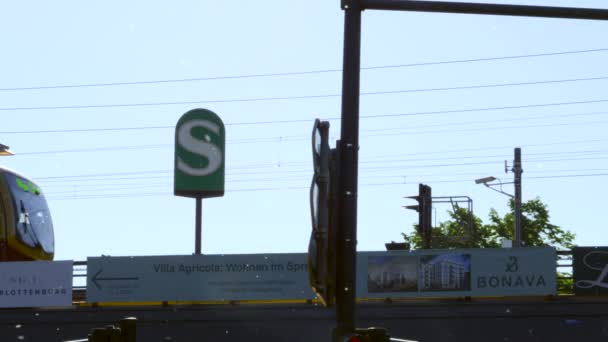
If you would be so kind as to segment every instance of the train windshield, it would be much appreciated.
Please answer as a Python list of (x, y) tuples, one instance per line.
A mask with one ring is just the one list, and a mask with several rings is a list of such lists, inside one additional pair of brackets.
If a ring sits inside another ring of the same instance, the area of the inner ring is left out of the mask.
[(44, 196), (38, 187), (32, 182), (26, 179), (7, 172), (5, 175), (8, 186), (10, 190), (15, 210), (17, 238), (27, 246), (36, 247), (40, 246), (46, 253), (50, 254), (54, 253), (54, 237), (52, 220), (47, 203)]

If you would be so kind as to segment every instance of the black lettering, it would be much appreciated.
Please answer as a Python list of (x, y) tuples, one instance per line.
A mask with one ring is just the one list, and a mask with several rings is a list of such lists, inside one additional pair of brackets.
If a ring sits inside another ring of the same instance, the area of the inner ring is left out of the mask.
[(307, 264), (297, 264), (290, 262), (288, 262), (287, 266), (287, 270), (293, 272), (299, 272), (307, 270), (308, 267)]
[(512, 285), (512, 277), (508, 276), (503, 276), (502, 279), (502, 287), (511, 287)]
[(271, 267), (272, 271), (276, 271), (280, 272), (284, 270), (285, 267), (281, 264), (271, 264)]
[(485, 277), (478, 277), (477, 280), (477, 287), (480, 288), (484, 288), (488, 285), (487, 284)]
[(515, 280), (515, 282), (514, 286), (517, 287), (524, 287), (524, 283), (522, 277), (518, 275)]
[(226, 264), (225, 266), (228, 272), (265, 272), (269, 270), (269, 269), (268, 265), (260, 264), (255, 265), (251, 264)]
[(531, 276), (525, 276), (526, 282), (530, 288), (531, 287), (535, 285), (534, 284), (535, 276), (533, 275)]
[(536, 286), (539, 287), (546, 287), (547, 285), (543, 276), (542, 275), (537, 279), (537, 283)]
[(493, 276), (489, 278), (489, 281), (490, 287), (494, 287), (495, 288), (499, 286), (500, 282), (498, 278), (499, 277)]

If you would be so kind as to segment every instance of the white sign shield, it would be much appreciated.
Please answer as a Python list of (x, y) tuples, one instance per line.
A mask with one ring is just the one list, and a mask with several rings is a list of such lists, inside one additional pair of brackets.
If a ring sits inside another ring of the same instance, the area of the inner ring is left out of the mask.
[(0, 263), (0, 307), (5, 308), (28, 307), (51, 307), (72, 306), (72, 283), (73, 261), (33, 261), (31, 262), (6, 262)]

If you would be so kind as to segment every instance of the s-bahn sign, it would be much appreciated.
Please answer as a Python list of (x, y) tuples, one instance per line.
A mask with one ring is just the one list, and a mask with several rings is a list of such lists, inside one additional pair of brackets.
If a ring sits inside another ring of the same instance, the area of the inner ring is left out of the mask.
[(175, 141), (174, 195), (180, 196), (200, 198), (218, 197), (224, 195), (225, 171), (225, 127), (220, 117), (211, 111), (204, 109), (194, 109), (184, 114), (179, 120), (176, 126)]

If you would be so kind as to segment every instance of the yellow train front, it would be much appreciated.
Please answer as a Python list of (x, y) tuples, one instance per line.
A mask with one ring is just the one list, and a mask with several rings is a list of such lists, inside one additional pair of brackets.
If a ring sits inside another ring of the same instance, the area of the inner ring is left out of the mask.
[(32, 181), (26, 177), (8, 169), (0, 167), (0, 261), (52, 260), (54, 256), (54, 233), (52, 221), (47, 202), (39, 187)]

